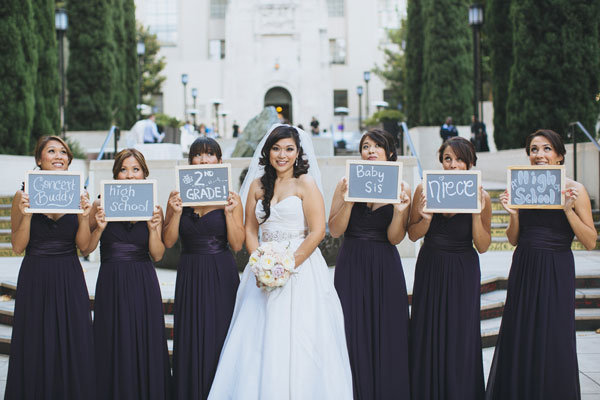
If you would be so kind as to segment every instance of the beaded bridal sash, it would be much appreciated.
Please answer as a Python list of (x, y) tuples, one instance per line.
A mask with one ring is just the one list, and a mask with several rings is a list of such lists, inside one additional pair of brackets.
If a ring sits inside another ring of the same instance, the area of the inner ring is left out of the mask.
[(305, 230), (300, 230), (296, 231), (265, 231), (261, 232), (261, 242), (279, 242), (292, 240), (297, 239), (302, 239), (306, 237), (307, 231)]

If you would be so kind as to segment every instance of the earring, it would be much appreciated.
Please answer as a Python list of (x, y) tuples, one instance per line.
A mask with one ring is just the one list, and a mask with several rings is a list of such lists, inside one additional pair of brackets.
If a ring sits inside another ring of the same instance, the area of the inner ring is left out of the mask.
[(299, 160), (297, 157), (295, 161), (295, 165), (297, 168), (299, 164)]

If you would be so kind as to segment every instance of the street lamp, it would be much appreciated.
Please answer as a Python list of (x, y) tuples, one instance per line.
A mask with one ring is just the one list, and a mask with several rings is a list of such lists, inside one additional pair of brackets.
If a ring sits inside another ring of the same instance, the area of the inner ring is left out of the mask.
[(219, 116), (218, 109), (222, 102), (220, 99), (214, 99), (210, 101), (213, 104), (215, 113), (215, 121), (216, 119), (215, 128), (215, 135), (218, 136), (219, 130)]
[(193, 121), (194, 129), (196, 126), (196, 113), (197, 115), (196, 108), (196, 100), (198, 93), (198, 92), (197, 88), (193, 88), (191, 89), (191, 93), (193, 100), (193, 108), (195, 111), (193, 114)]
[(368, 119), (369, 115), (369, 88), (368, 84), (370, 80), (370, 71), (365, 71), (363, 74), (364, 82), (365, 80), (366, 92), (366, 116)]
[(184, 121), (188, 120), (187, 119), (187, 103), (186, 88), (188, 81), (188, 74), (185, 73), (181, 75), (181, 81), (183, 85), (184, 89), (183, 95), (184, 101), (184, 109), (183, 107), (184, 113)]
[(358, 97), (359, 102), (358, 113), (358, 123), (359, 131), (362, 131), (362, 101), (363, 87), (361, 86), (357, 86), (356, 90)]
[(55, 28), (58, 34), (59, 50), (59, 71), (61, 79), (60, 106), (60, 120), (62, 137), (64, 138), (66, 133), (64, 113), (65, 103), (65, 88), (64, 59), (64, 36), (68, 26), (68, 16), (66, 10), (62, 8), (60, 8), (55, 11)]
[(227, 126), (226, 119), (227, 116), (230, 112), (228, 110), (224, 110), (220, 112), (220, 114), (223, 118), (223, 122), (224, 126), (223, 129), (223, 133), (222, 137), (226, 137)]
[[(477, 119), (477, 121), (481, 121), (483, 119), (483, 115), (480, 118), (479, 107), (479, 97), (481, 93), (481, 79), (480, 68), (481, 64), (480, 53), (480, 30), (483, 23), (483, 5), (476, 3), (469, 6), (469, 24), (473, 29), (473, 43), (474, 65), (474, 115)], [(483, 113), (483, 108), (482, 110), (481, 114)]]
[(137, 107), (138, 109), (139, 119), (141, 119), (142, 105), (143, 101), (142, 100), (142, 90), (143, 68), (143, 57), (145, 54), (145, 44), (143, 40), (139, 40), (137, 43), (137, 49), (136, 47), (138, 59), (139, 76), (138, 85), (138, 103)]

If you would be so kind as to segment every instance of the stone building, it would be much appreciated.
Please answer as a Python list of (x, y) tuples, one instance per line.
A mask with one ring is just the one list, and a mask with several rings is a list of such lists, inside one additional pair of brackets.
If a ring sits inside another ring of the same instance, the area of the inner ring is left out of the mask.
[[(157, 35), (162, 46), (159, 54), (166, 57), (167, 65), (163, 73), (167, 77), (162, 93), (155, 100), (160, 111), (181, 118), (193, 119), (214, 128), (218, 118), (218, 130), (222, 136), (231, 137), (234, 119), (242, 127), (267, 104), (281, 107), (281, 116), (308, 129), (313, 115), (320, 121), (321, 130), (339, 129), (341, 117), (334, 115), (334, 107), (348, 107), (348, 115), (344, 117), (345, 130), (357, 130), (359, 112), (357, 86), (363, 86), (362, 105), (362, 119), (375, 111), (375, 103), (386, 99), (385, 84), (373, 72), (367, 88), (362, 74), (383, 63), (383, 49), (387, 44), (386, 28), (398, 27), (406, 9), (406, 0), (136, 0), (136, 18)], [(182, 84), (182, 74), (187, 74), (187, 85)], [(192, 88), (196, 89), (196, 98), (192, 98)]]

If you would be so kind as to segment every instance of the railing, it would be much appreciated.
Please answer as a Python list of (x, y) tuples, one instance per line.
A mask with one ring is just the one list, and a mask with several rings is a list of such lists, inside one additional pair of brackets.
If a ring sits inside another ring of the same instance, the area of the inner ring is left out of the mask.
[(600, 203), (600, 145), (596, 139), (591, 135), (579, 121), (569, 123), (568, 130), (568, 136), (572, 139), (573, 147), (573, 163), (574, 180), (577, 180), (577, 135), (576, 128), (579, 128), (580, 131), (583, 132), (590, 142), (594, 144), (594, 145), (598, 151), (599, 159), (599, 193), (597, 203)]
[[(110, 139), (114, 137), (114, 152), (113, 159), (117, 152), (117, 145), (120, 138), (120, 130), (118, 126), (113, 125), (109, 131), (97, 156), (96, 160), (101, 160), (105, 154), (105, 150), (107, 146), (110, 141)], [(89, 183), (89, 175), (85, 182), (85, 187), (87, 187)]]
[(416, 159), (420, 177), (422, 180), (423, 174), (423, 172), (419, 157), (416, 150), (411, 138), (406, 122), (401, 122), (401, 126), (403, 131), (403, 137), (405, 137), (409, 147), (411, 153)]

